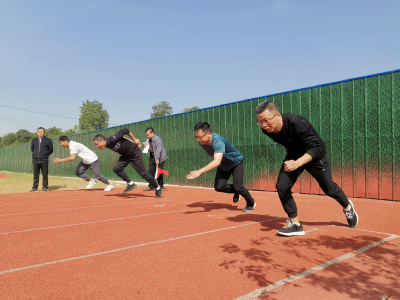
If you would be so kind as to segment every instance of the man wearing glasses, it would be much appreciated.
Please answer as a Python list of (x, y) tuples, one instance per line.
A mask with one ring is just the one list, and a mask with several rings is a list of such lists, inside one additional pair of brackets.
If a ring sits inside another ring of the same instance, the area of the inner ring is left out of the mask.
[(264, 101), (257, 106), (256, 111), (258, 119), (258, 124), (261, 128), (262, 132), (276, 142), (286, 148), (287, 152), (284, 162), (279, 172), (276, 186), (282, 206), (290, 219), (287, 227), (278, 230), (278, 234), (287, 236), (304, 235), (305, 233), (297, 215), (297, 207), (292, 195), (291, 189), (302, 172), (306, 170), (315, 178), (325, 194), (335, 199), (342, 207), (350, 227), (355, 227), (358, 222), (358, 216), (354, 209), (353, 203), (347, 198), (343, 191), (337, 184), (333, 182), (330, 164), (326, 154), (326, 148), (325, 144), (311, 124), (304, 117), (294, 114), (283, 114), (281, 115), (276, 105), (270, 101)]
[[(243, 155), (225, 139), (219, 135), (211, 132), (211, 129), (209, 124), (205, 122), (198, 122), (194, 128), (195, 137), (201, 147), (206, 151), (209, 156), (213, 157), (213, 161), (201, 169), (189, 172), (186, 179), (194, 179), (205, 173), (217, 168), (215, 179), (214, 187), (217, 192), (221, 192), (234, 194), (232, 202), (237, 203), (242, 196), (246, 200), (247, 204), (245, 208), (241, 210), (244, 212), (250, 212), (255, 208), (256, 204), (249, 192), (243, 185), (243, 175), (244, 171), (243, 162)], [(233, 179), (233, 184), (228, 184), (227, 181), (232, 175)]]
[[(102, 149), (107, 148), (121, 155), (119, 159), (113, 168), (114, 172), (127, 183), (127, 186), (123, 193), (127, 193), (136, 188), (137, 186), (129, 177), (123, 169), (129, 164), (134, 168), (139, 175), (155, 188), (156, 195), (155, 198), (161, 198), (162, 190), (161, 186), (159, 186), (155, 180), (146, 170), (143, 160), (142, 153), (140, 149), (141, 145), (139, 139), (135, 138), (128, 128), (124, 128), (107, 138), (100, 134), (95, 135), (93, 138), (93, 142), (98, 149)], [(131, 139), (124, 138), (124, 135), (128, 135)]]

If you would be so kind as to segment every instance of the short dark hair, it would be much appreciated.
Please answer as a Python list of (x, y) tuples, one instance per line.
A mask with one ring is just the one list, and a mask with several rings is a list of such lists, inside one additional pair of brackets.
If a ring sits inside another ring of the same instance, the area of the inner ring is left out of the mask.
[(204, 133), (208, 132), (212, 132), (211, 129), (210, 125), (206, 122), (199, 122), (195, 125), (194, 130), (195, 131), (202, 129), (202, 130)]
[(43, 129), (45, 133), (45, 128), (41, 127), (40, 126), (37, 130), (38, 132), (39, 129)]
[(256, 114), (260, 114), (266, 110), (270, 111), (271, 112), (275, 112), (279, 113), (279, 110), (274, 102), (270, 101), (264, 101), (257, 106), (256, 111), (255, 109)]
[(145, 131), (145, 133), (148, 131), (150, 131), (150, 133), (154, 133), (154, 129), (152, 127), (148, 127)]
[(64, 141), (62, 142), (67, 141), (69, 142), (70, 140), (67, 136), (63, 135), (65, 136), (60, 136), (58, 139), (58, 141)]
[(102, 140), (106, 140), (106, 137), (101, 134), (97, 134), (93, 137), (93, 141), (96, 141), (101, 142)]

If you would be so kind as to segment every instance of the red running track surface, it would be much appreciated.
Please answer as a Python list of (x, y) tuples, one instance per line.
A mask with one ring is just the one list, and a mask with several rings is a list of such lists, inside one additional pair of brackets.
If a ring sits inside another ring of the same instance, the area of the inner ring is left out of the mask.
[(341, 208), (333, 199), (325, 196), (295, 195), (299, 215), (307, 235), (299, 237), (283, 237), (276, 235), (276, 230), (286, 226), (286, 217), (276, 193), (252, 191), (258, 207), (251, 213), (240, 212), (246, 203), (242, 198), (236, 205), (232, 201), (232, 195), (218, 193), (211, 189), (168, 186), (161, 199), (154, 199), (154, 192), (143, 192), (143, 188), (138, 188), (127, 194), (122, 194), (122, 188), (106, 192), (102, 190), (84, 190), (0, 195), (0, 299), (289, 299), (380, 299), (385, 296), (400, 300), (400, 229), (397, 224), (400, 211), (400, 202), (363, 199), (352, 199), (361, 220), (356, 228), (349, 228)]

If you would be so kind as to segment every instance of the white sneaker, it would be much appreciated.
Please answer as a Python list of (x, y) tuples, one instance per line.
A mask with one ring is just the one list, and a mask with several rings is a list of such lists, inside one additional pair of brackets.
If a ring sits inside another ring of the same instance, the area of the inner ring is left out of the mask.
[(111, 189), (115, 187), (114, 186), (111, 182), (108, 186), (107, 184), (107, 187), (103, 190), (106, 191), (111, 191)]
[(96, 180), (92, 180), (94, 181), (90, 181), (86, 188), (87, 189), (89, 189), (93, 187), (97, 182)]

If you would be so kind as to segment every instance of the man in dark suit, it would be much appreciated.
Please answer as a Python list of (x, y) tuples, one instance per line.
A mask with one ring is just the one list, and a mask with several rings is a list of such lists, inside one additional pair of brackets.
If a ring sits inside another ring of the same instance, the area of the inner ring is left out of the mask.
[(34, 192), (38, 191), (40, 171), (42, 172), (43, 180), (43, 191), (48, 191), (48, 173), (49, 157), (53, 152), (53, 147), (52, 140), (45, 136), (45, 130), (43, 127), (39, 127), (37, 131), (38, 137), (32, 139), (31, 146), (32, 156), (33, 172), (34, 176), (33, 181), (33, 186), (30, 192)]
[[(154, 130), (151, 126), (144, 131), (149, 140), (150, 146), (149, 164), (149, 168), (148, 172), (151, 176), (155, 177), (156, 168), (157, 166), (164, 170), (164, 163), (168, 157), (161, 138), (155, 134)], [(163, 174), (160, 174), (157, 180), (160, 187), (164, 188)], [(154, 191), (154, 187), (150, 184), (149, 184), (148, 188), (144, 189), (144, 191)]]

